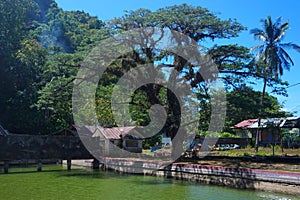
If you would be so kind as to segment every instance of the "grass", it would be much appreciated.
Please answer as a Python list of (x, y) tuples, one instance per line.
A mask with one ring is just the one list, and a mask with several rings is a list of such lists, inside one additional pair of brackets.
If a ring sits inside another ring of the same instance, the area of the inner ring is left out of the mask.
[(149, 150), (151, 149), (143, 149), (142, 153), (146, 155), (151, 155), (151, 156), (155, 154)]
[[(248, 146), (245, 148), (228, 150), (224, 151), (213, 151), (212, 154), (227, 156), (242, 156), (240, 157), (247, 156), (273, 156), (273, 151), (271, 147), (259, 147), (257, 154), (252, 146)], [(274, 149), (274, 156), (300, 156), (300, 148), (296, 149), (283, 149), (283, 153), (282, 151), (280, 147), (281, 146), (276, 145)], [(150, 152), (150, 149), (143, 149), (143, 154), (152, 156), (155, 154), (152, 152)]]
[[(235, 149), (223, 151), (213, 151), (212, 154), (226, 156), (233, 156), (237, 157), (250, 156), (273, 156), (273, 151), (271, 147), (259, 147), (257, 154), (252, 146), (248, 146), (245, 148), (239, 149)], [(274, 156), (300, 156), (300, 148), (296, 149), (284, 149), (282, 153), (280, 146), (275, 146), (274, 150)], [(150, 149), (143, 149), (143, 154), (151, 156), (155, 155), (154, 154), (153, 152), (150, 152)]]
[[(250, 147), (246, 147), (246, 148), (239, 149), (235, 149), (224, 151), (214, 151), (215, 154), (227, 156), (273, 156), (273, 151), (271, 147), (259, 147), (258, 152), (255, 152), (254, 148)], [(274, 154), (276, 156), (299, 156), (300, 154), (300, 149), (284, 149), (282, 153), (282, 149), (275, 146), (274, 151), (275, 149)]]

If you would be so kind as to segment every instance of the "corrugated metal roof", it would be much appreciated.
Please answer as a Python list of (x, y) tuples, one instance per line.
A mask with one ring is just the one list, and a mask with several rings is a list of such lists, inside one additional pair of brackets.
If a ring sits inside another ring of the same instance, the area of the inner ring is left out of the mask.
[(288, 117), (288, 119), (287, 117), (281, 127), (286, 128), (300, 128), (300, 117)]
[(105, 139), (121, 139), (120, 135), (121, 136), (122, 134), (122, 138), (123, 137), (129, 134), (131, 130), (132, 130), (136, 127), (135, 126), (125, 127), (118, 127), (106, 128), (98, 126), (86, 126), (84, 127), (90, 131), (94, 138), (95, 137), (99, 137), (99, 134), (103, 135)]
[[(262, 128), (266, 128), (269, 122), (270, 123), (278, 122), (278, 124), (280, 124), (280, 120), (276, 118), (270, 118), (268, 119), (261, 119), (261, 123), (260, 127)], [(257, 129), (258, 127), (258, 120), (250, 126), (246, 127), (248, 128)]]
[(131, 130), (135, 128), (135, 126), (131, 126), (133, 127), (116, 127), (108, 128), (98, 127), (99, 129), (102, 133), (106, 139), (121, 139), (120, 135), (121, 136), (122, 134), (122, 137), (126, 136)]
[(231, 127), (234, 128), (238, 128), (236, 129), (243, 128), (247, 128), (251, 126), (256, 122), (259, 120), (257, 119), (249, 119), (245, 120)]
[[(266, 128), (268, 125), (269, 124), (276, 124), (280, 127), (285, 128), (300, 128), (300, 117), (289, 117), (287, 118), (273, 118), (261, 119), (261, 126), (262, 128)], [(231, 127), (231, 128), (240, 129), (247, 128), (254, 129), (258, 128), (258, 119), (247, 119)]]

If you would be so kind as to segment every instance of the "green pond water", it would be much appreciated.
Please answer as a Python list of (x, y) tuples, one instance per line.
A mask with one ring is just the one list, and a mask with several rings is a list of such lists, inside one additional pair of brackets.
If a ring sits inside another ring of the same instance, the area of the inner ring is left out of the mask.
[(145, 176), (122, 174), (111, 172), (98, 171), (94, 172), (87, 169), (74, 169), (71, 171), (67, 171), (61, 166), (43, 166), (43, 172), (38, 173), (35, 168), (17, 168), (11, 169), (9, 174), (0, 173), (0, 199), (6, 200), (13, 199), (20, 199), (24, 200), (35, 199), (41, 200), (46, 199), (99, 199), (103, 200), (110, 199), (141, 199), (146, 200), (151, 199), (176, 199), (180, 200), (184, 199), (219, 200), (240, 200), (245, 199), (249, 200), (266, 199), (300, 199), (299, 197), (265, 192), (260, 192), (249, 190), (241, 190), (209, 185), (204, 185), (182, 181), (157, 177)]

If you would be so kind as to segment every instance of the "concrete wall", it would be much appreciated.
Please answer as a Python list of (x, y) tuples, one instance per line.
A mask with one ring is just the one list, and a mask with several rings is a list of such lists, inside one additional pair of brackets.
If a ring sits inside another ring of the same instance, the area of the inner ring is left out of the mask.
[(130, 160), (109, 159), (101, 161), (107, 168), (126, 173), (136, 173), (154, 176), (159, 176), (200, 183), (232, 187), (242, 189), (251, 189), (277, 192), (295, 195), (300, 195), (300, 173), (292, 172), (281, 172), (269, 170), (257, 170), (237, 168), (232, 168), (213, 166), (204, 166), (193, 164), (171, 164), (166, 167), (163, 167), (167, 164), (162, 162), (136, 161)]
[(228, 175), (197, 173), (191, 173), (179, 171), (158, 171), (151, 175), (164, 177), (169, 178), (173, 178), (178, 180), (182, 180), (206, 184), (225, 186), (233, 188), (244, 189), (260, 190), (265, 191), (269, 191), (287, 194), (295, 195), (300, 196), (299, 184), (291, 183), (278, 182), (275, 180), (270, 179), (268, 180), (260, 180), (254, 176), (256, 174), (249, 174), (244, 176), (238, 173), (230, 176)]
[[(216, 145), (221, 144), (237, 144), (241, 146), (241, 147), (245, 147), (249, 144), (251, 144), (251, 138), (218, 138), (216, 144)], [(202, 144), (205, 139), (206, 143), (210, 144), (214, 144), (214, 143), (216, 139), (214, 138), (201, 138), (200, 141)]]

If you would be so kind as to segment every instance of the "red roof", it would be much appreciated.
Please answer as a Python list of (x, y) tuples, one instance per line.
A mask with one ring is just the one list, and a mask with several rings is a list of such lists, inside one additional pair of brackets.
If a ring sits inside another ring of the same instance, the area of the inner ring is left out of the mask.
[(231, 127), (231, 128), (235, 128), (237, 129), (242, 128), (246, 128), (253, 125), (256, 121), (257, 122), (258, 119), (249, 119), (245, 120)]
[(143, 134), (143, 127), (134, 126), (122, 127), (118, 127), (106, 128), (99, 126), (76, 126), (77, 131), (81, 130), (82, 128), (82, 133), (92, 137), (99, 137), (100, 135), (104, 136), (104, 138), (111, 140), (111, 139), (115, 140), (116, 139), (121, 139), (121, 137), (120, 137), (122, 134), (122, 137), (131, 137), (137, 139), (141, 139), (145, 138)]

